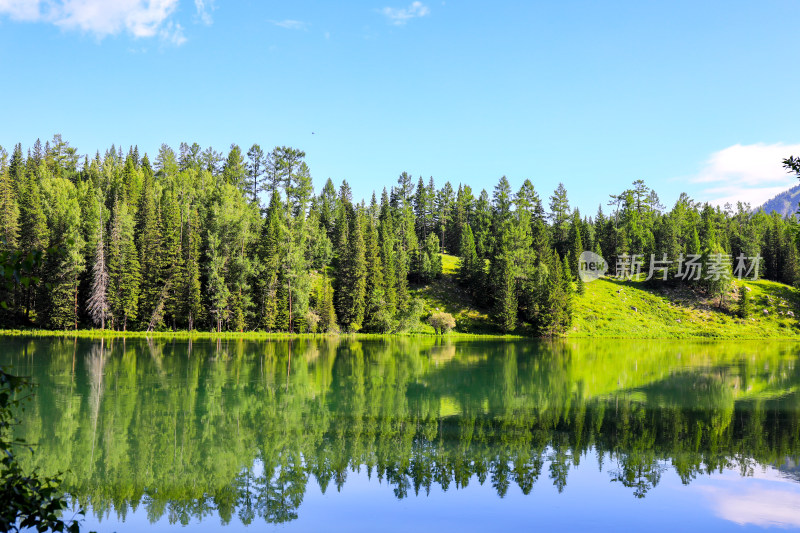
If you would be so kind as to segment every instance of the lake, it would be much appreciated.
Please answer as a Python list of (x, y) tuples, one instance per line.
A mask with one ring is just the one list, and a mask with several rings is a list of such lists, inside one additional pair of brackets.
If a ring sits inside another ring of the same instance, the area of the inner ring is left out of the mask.
[(25, 463), (48, 473), (64, 472), (64, 487), (74, 506), (86, 508), (85, 531), (239, 530), (326, 531), (452, 531), (521, 530), (600, 531), (751, 530), (800, 527), (800, 344), (784, 342), (588, 341), (535, 341), (457, 340), (405, 337), (387, 340), (198, 341), (1, 338), (0, 364), (38, 384), (17, 432), (36, 447)]

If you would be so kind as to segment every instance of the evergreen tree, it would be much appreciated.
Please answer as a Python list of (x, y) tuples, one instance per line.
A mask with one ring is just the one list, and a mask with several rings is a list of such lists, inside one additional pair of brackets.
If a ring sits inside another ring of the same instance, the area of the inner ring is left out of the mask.
[[(20, 212), (19, 249), (23, 255), (28, 255), (34, 252), (43, 250), (48, 246), (49, 232), (44, 210), (44, 205), (40, 190), (39, 181), (34, 171), (24, 171), (20, 169), (15, 172), (20, 182), (18, 186), (18, 203)], [(32, 288), (29, 286), (24, 289), (24, 301), (25, 315), (27, 316), (34, 304)], [(39, 275), (36, 270), (33, 275)]]
[(223, 166), (222, 174), (225, 182), (234, 186), (244, 193), (246, 191), (250, 191), (247, 181), (248, 175), (247, 170), (240, 147), (236, 144), (232, 144), (228, 155)]
[(391, 322), (390, 329), (394, 328), (394, 319), (397, 314), (397, 276), (395, 248), (395, 235), (392, 215), (387, 193), (384, 189), (382, 197), (380, 209), (378, 232), (380, 258), (383, 269), (384, 294), (386, 314)]
[(739, 293), (738, 306), (737, 313), (740, 318), (745, 319), (749, 318), (752, 312), (752, 306), (749, 287), (748, 287), (743, 284), (739, 286)]
[(550, 218), (553, 230), (553, 246), (560, 256), (565, 256), (568, 251), (568, 245), (569, 219), (570, 209), (566, 190), (562, 182), (557, 187), (550, 199)]
[(317, 301), (316, 307), (320, 318), (319, 329), (324, 332), (332, 333), (338, 331), (338, 326), (336, 320), (336, 315), (334, 305), (334, 294), (333, 287), (327, 275), (323, 274), (318, 288)]
[(476, 290), (482, 285), (483, 269), (483, 260), (478, 258), (472, 233), (471, 227), (467, 224), (463, 225), (460, 247), (462, 252), (459, 265), (458, 278), (461, 285), (465, 287), (475, 296), (480, 291)]
[(472, 230), (474, 237), (477, 256), (484, 259), (491, 257), (491, 238), (490, 234), (491, 228), (491, 208), (487, 191), (482, 190), (475, 207), (475, 215), (472, 224)]
[(571, 278), (574, 279), (578, 278), (579, 268), (579, 259), (584, 250), (583, 239), (581, 233), (581, 221), (579, 212), (577, 209), (573, 212), (569, 236), (571, 244), (569, 258), (569, 263)]
[(276, 331), (276, 324), (278, 305), (277, 297), (280, 266), (280, 249), (285, 229), (282, 218), (282, 210), (280, 198), (278, 192), (274, 190), (267, 210), (266, 217), (260, 236), (257, 256), (260, 270), (255, 284), (257, 292), (258, 326), (269, 331)]
[(198, 228), (199, 222), (199, 215), (195, 209), (189, 215), (187, 219), (186, 243), (184, 259), (185, 267), (183, 271), (184, 278), (182, 282), (181, 299), (184, 307), (182, 313), (186, 318), (187, 327), (190, 332), (195, 328), (197, 323), (202, 322), (203, 314), (200, 274), (201, 270), (200, 259), (200, 233)]
[(137, 216), (137, 224), (136, 233), (141, 275), (141, 292), (139, 317), (144, 324), (148, 324), (150, 320), (162, 289), (163, 281), (161, 274), (160, 253), (160, 247), (163, 241), (160, 231), (159, 216), (156, 203), (156, 194), (154, 176), (148, 159), (145, 154), (141, 166), (143, 179), (142, 190)]
[(109, 317), (110, 311), (108, 300), (109, 274), (106, 263), (102, 218), (98, 222), (96, 230), (97, 235), (94, 262), (92, 268), (92, 278), (91, 291), (87, 303), (87, 311), (92, 321), (96, 325), (100, 325), (101, 329), (105, 329), (105, 321)]
[(64, 178), (48, 178), (43, 181), (42, 196), (45, 209), (45, 215), (50, 233), (49, 252), (45, 254), (42, 272), (43, 285), (39, 287), (36, 304), (39, 323), (53, 329), (77, 329), (80, 305), (78, 298), (79, 278), (85, 266), (84, 246), (80, 223), (80, 209), (75, 184)]
[(564, 265), (554, 250), (549, 259), (547, 267), (547, 280), (539, 296), (540, 313), (536, 325), (539, 334), (549, 337), (563, 335), (571, 327), (572, 315), (572, 301), (570, 283), (566, 273), (569, 267)]
[(247, 175), (245, 183), (245, 187), (253, 203), (258, 204), (258, 194), (262, 187), (262, 181), (265, 170), (265, 156), (261, 147), (257, 144), (253, 144), (247, 152), (248, 160), (246, 165)]
[(503, 332), (508, 332), (512, 331), (516, 328), (517, 316), (517, 304), (516, 289), (511, 257), (506, 245), (502, 245), (497, 252), (498, 255), (496, 259), (498, 267), (495, 270), (496, 279), (494, 280), (495, 292), (494, 316), (498, 326)]
[(19, 217), (20, 213), (13, 184), (9, 170), (4, 163), (0, 169), (0, 251), (9, 252), (17, 248), (20, 227), (19, 224)]
[(114, 206), (111, 223), (109, 252), (108, 257), (109, 283), (109, 304), (114, 328), (127, 329), (128, 322), (134, 322), (138, 315), (138, 309), (139, 287), (141, 279), (140, 266), (134, 240), (134, 222), (124, 202), (118, 200)]
[(336, 279), (337, 283), (335, 288), (336, 300), (336, 308), (339, 324), (346, 330), (352, 332), (359, 331), (363, 324), (365, 310), (366, 282), (366, 274), (365, 243), (362, 229), (361, 214), (355, 211), (352, 205), (348, 204), (347, 209), (348, 228), (346, 233), (343, 230), (339, 248), (343, 253), (338, 263)]
[[(366, 267), (365, 300), (365, 314), (364, 323), (366, 331), (387, 332), (392, 328), (392, 317), (386, 307), (384, 288), (383, 269), (381, 259), (378, 231), (375, 225), (376, 221), (369, 215), (365, 219), (365, 255)], [(375, 200), (373, 196), (373, 205)]]
[(445, 239), (447, 230), (452, 221), (453, 217), (454, 192), (451, 184), (447, 181), (443, 187), (436, 196), (435, 201), (435, 205), (438, 229), (438, 234), (441, 246), (441, 253), (445, 253)]

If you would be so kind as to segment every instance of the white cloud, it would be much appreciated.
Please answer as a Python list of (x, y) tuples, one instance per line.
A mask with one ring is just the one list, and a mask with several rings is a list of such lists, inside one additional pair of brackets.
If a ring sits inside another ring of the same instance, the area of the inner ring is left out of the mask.
[(728, 202), (734, 205), (739, 201), (750, 203), (752, 207), (756, 207), (778, 194), (800, 183), (795, 176), (786, 172), (781, 161), (791, 155), (800, 155), (800, 144), (787, 145), (781, 143), (768, 145), (760, 143), (748, 145), (736, 144), (712, 154), (701, 171), (689, 181), (704, 186), (700, 196), (714, 205), (723, 205)]
[(0, 0), (0, 15), (6, 15), (15, 20), (50, 23), (67, 30), (77, 30), (93, 34), (99, 38), (126, 32), (136, 38), (148, 38), (158, 36), (174, 44), (181, 44), (186, 41), (181, 26), (170, 20), (178, 5), (178, 0), (53, 0), (48, 2), (17, 0)]
[(706, 494), (712, 502), (717, 516), (742, 526), (751, 525), (762, 527), (800, 528), (800, 515), (796, 512), (800, 505), (800, 495), (793, 486), (785, 488), (777, 484), (764, 484), (756, 483), (754, 487), (745, 488), (735, 484), (731, 487), (699, 487)]
[(288, 19), (287, 20), (277, 21), (269, 21), (274, 25), (285, 29), (296, 30), (306, 30), (308, 25), (307, 23), (301, 21)]
[(34, 21), (38, 19), (40, 10), (39, 4), (39, 0), (0, 0), (0, 14), (7, 14), (12, 20), (27, 21)]
[(216, 8), (214, 0), (195, 0), (195, 5), (198, 16), (203, 23), (210, 26), (213, 22), (211, 15), (211, 11), (215, 10)]
[(379, 11), (390, 20), (392, 24), (400, 26), (405, 24), (412, 19), (426, 16), (430, 13), (430, 9), (419, 1), (415, 1), (407, 8), (397, 8), (385, 7)]

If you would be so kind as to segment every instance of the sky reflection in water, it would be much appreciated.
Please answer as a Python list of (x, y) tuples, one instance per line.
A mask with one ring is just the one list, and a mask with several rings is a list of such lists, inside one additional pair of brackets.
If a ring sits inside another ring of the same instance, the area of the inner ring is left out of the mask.
[(4, 339), (0, 362), (34, 378), (39, 387), (19, 435), (39, 445), (32, 462), (47, 472), (67, 471), (66, 489), (90, 509), (87, 529), (123, 531), (182, 528), (213, 530), (226, 523), (228, 530), (263, 528), (267, 521), (291, 530), (395, 531), (415, 528), (464, 531), (515, 528), (550, 530), (640, 530), (800, 528), (800, 471), (792, 460), (800, 456), (800, 368), (796, 368), (798, 346), (789, 343), (585, 342), (480, 341), (454, 342), (404, 338), (387, 341), (195, 342)]

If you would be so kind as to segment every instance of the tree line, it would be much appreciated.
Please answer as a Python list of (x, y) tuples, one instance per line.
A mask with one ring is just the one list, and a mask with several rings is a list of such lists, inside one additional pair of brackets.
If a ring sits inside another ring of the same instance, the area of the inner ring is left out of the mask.
[[(1, 324), (59, 329), (86, 327), (151, 330), (168, 329), (295, 332), (395, 332), (416, 328), (423, 308), (413, 289), (442, 275), (441, 253), (459, 256), (458, 281), (477, 306), (490, 312), (499, 331), (527, 331), (544, 336), (563, 334), (571, 326), (573, 293), (584, 290), (578, 274), (578, 257), (584, 249), (602, 254), (613, 267), (618, 256), (635, 253), (677, 256), (690, 253), (763, 255), (762, 276), (793, 284), (799, 277), (796, 219), (751, 212), (750, 205), (712, 207), (682, 195), (669, 212), (660, 204), (657, 194), (639, 179), (631, 189), (612, 195), (604, 213), (602, 205), (594, 217), (585, 217), (570, 205), (563, 183), (549, 198), (548, 211), (530, 179), (515, 193), (504, 176), (490, 193), (447, 182), (438, 189), (432, 178), (415, 180), (404, 171), (393, 186), (367, 201), (356, 201), (346, 180), (337, 188), (329, 178), (316, 195), (304, 151), (282, 145), (266, 152), (256, 143), (246, 151), (233, 144), (227, 154), (182, 143), (177, 152), (163, 144), (152, 162), (135, 147), (82, 156), (59, 135), (43, 145), (38, 139), (26, 153), (19, 143), (9, 153), (0, 149), (0, 253), (43, 254), (32, 278), (3, 289)], [(702, 288), (722, 293), (728, 286), (700, 281)]]

